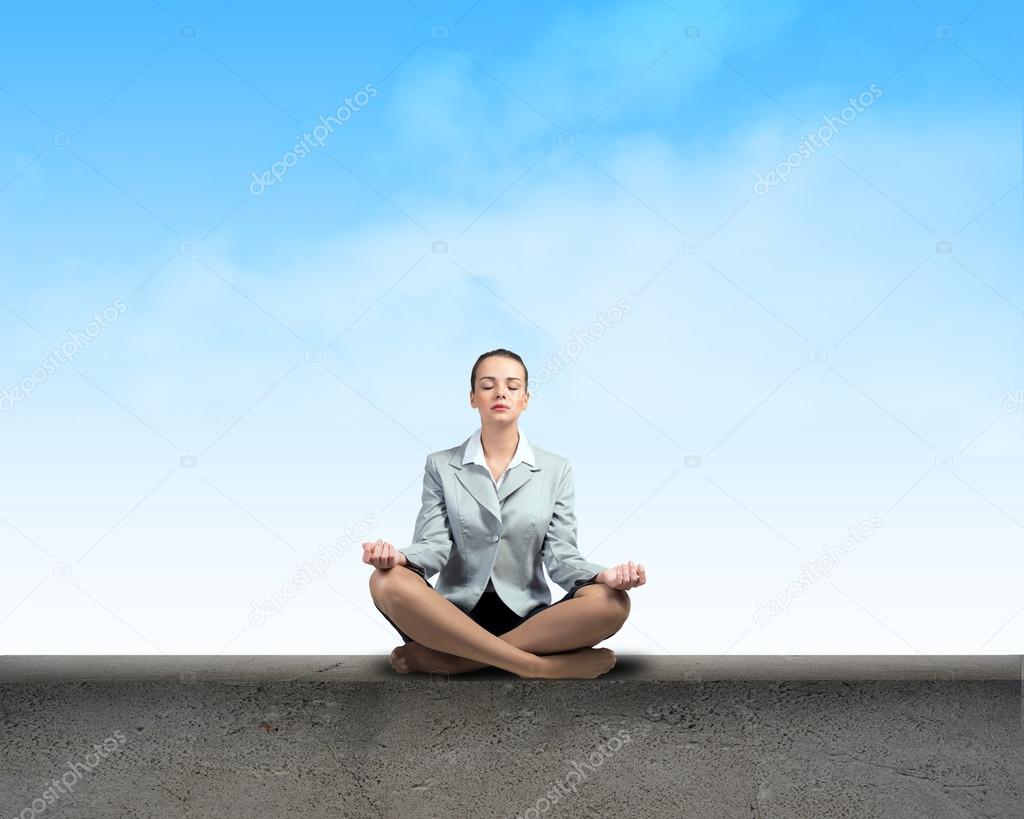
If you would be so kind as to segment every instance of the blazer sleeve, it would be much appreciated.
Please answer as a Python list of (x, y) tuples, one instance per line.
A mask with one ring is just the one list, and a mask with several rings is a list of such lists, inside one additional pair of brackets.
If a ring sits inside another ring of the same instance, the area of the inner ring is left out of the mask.
[(429, 454), (425, 462), (421, 506), (416, 521), (411, 545), (402, 550), (410, 564), (409, 568), (426, 577), (432, 576), (440, 571), (447, 562), (453, 545), (451, 531), (441, 482), (432, 458)]
[(570, 591), (577, 587), (593, 583), (595, 575), (605, 569), (603, 565), (586, 560), (579, 552), (577, 546), (577, 523), (574, 510), (575, 500), (574, 479), (571, 464), (566, 460), (558, 483), (553, 513), (542, 546), (542, 559), (552, 580), (566, 591)]

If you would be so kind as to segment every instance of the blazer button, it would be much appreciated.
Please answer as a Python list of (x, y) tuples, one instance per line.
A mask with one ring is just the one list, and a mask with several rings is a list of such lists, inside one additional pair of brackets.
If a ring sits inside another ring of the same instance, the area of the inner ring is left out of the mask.
[(497, 542), (499, 539), (499, 535), (492, 535), (490, 539), (492, 543), (493, 542)]

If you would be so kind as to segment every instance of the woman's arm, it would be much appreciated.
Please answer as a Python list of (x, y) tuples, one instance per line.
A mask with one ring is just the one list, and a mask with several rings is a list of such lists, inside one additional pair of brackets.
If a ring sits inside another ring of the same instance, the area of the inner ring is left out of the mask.
[(399, 557), (399, 565), (406, 565), (428, 577), (438, 573), (447, 562), (453, 545), (441, 481), (435, 470), (431, 457), (429, 454), (425, 462), (421, 507), (415, 523), (412, 544), (401, 550), (400, 554), (404, 556), (405, 562)]
[(542, 558), (552, 581), (567, 591), (579, 586), (599, 582), (597, 578), (607, 567), (585, 559), (580, 553), (577, 546), (577, 522), (574, 510), (575, 497), (574, 478), (571, 466), (567, 460), (559, 480), (553, 512), (542, 546)]

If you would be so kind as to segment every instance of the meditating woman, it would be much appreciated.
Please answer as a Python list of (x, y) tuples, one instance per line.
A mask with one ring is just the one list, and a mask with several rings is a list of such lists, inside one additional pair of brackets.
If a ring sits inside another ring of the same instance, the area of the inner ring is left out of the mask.
[[(363, 543), (363, 562), (375, 567), (368, 584), (375, 605), (405, 640), (391, 652), (391, 666), (397, 671), (461, 673), (491, 666), (528, 678), (594, 678), (612, 669), (616, 659), (611, 649), (593, 647), (619, 630), (629, 614), (630, 600), (626, 590), (646, 583), (644, 566), (630, 561), (609, 568), (585, 559), (577, 549), (573, 472), (567, 459), (528, 443), (517, 422), (528, 404), (528, 373), (521, 357), (501, 348), (482, 354), (471, 369), (470, 405), (480, 414), (480, 427), (461, 445), (427, 455), (421, 504), (411, 544), (400, 551), (384, 540)], [(567, 594), (553, 604), (542, 566)], [(426, 578), (439, 573), (436, 589)]]

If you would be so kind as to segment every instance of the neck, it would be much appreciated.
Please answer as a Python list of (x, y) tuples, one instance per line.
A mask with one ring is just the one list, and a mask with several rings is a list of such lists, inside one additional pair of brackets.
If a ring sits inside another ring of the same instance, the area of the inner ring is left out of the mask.
[(481, 429), (481, 441), (485, 456), (511, 459), (515, 452), (518, 445), (520, 436), (517, 425), (502, 425), (498, 427), (483, 425)]

